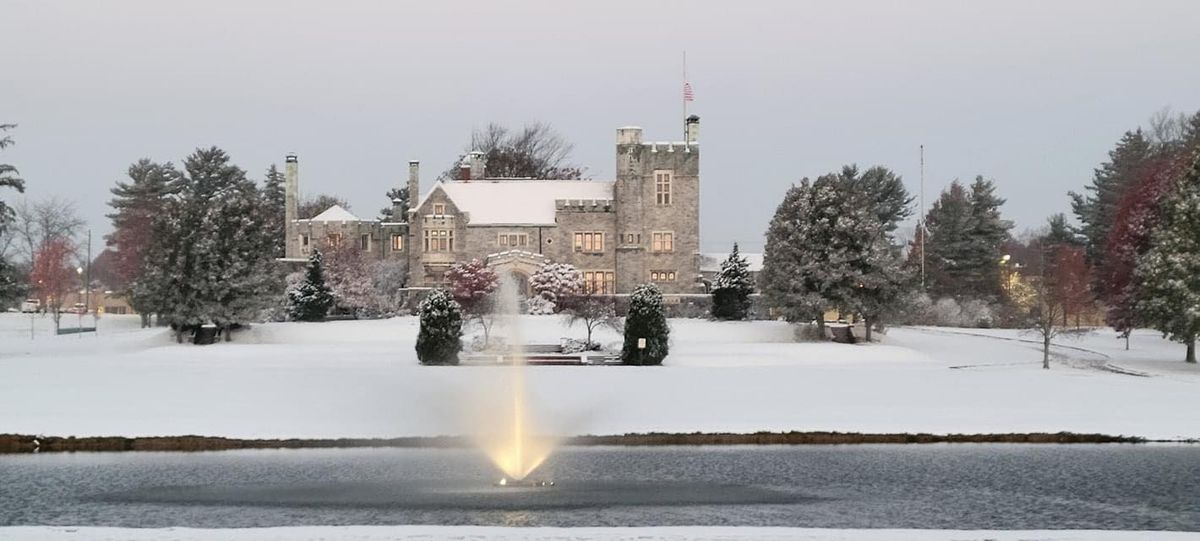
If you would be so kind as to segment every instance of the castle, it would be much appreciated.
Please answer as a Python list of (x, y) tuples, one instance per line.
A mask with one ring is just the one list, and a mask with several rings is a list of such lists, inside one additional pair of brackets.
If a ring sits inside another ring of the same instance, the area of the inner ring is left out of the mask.
[(408, 263), (408, 287), (434, 287), (444, 284), (443, 274), (452, 264), (478, 259), (502, 274), (509, 274), (528, 293), (528, 278), (548, 262), (571, 264), (583, 274), (586, 290), (600, 294), (629, 293), (639, 284), (654, 283), (665, 293), (703, 293), (700, 271), (699, 236), (699, 117), (686, 118), (684, 142), (645, 142), (641, 127), (620, 127), (616, 134), (616, 177), (615, 181), (499, 179), (485, 177), (484, 155), (478, 152), (469, 153), (456, 180), (440, 180), (419, 197), (419, 161), (409, 161), (407, 188), (411, 205), (405, 216), (397, 200), (390, 220), (365, 220), (336, 205), (310, 219), (298, 219), (298, 159), (288, 154), (286, 161), (286, 260), (300, 261), (308, 257), (312, 250), (349, 243), (370, 257), (402, 259)]

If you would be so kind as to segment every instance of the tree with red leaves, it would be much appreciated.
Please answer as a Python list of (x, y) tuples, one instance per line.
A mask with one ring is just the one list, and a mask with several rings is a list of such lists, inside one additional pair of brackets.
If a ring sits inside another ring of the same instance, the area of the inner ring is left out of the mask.
[(1101, 300), (1106, 306), (1105, 321), (1125, 338), (1127, 348), (1130, 333), (1137, 323), (1135, 307), (1137, 300), (1137, 292), (1133, 277), (1138, 258), (1149, 248), (1151, 235), (1160, 218), (1159, 203), (1170, 189), (1172, 181), (1180, 172), (1179, 160), (1163, 157), (1146, 165), (1139, 173), (1136, 184), (1121, 197), (1105, 249), (1106, 256), (1097, 269), (1098, 281), (1101, 286)]
[(484, 346), (488, 342), (493, 321), (490, 317), (494, 307), (494, 292), (499, 288), (499, 278), (495, 271), (488, 267), (480, 259), (474, 259), (468, 262), (454, 264), (446, 271), (445, 276), (450, 286), (452, 296), (469, 318), (478, 322), (484, 331)]
[(76, 249), (68, 239), (59, 237), (48, 240), (35, 252), (30, 277), (30, 281), (44, 307), (52, 316), (57, 333), (60, 326), (63, 305), (67, 294), (79, 285), (79, 277), (72, 263)]
[(1059, 244), (1051, 247), (1052, 258), (1050, 271), (1053, 290), (1052, 294), (1059, 299), (1063, 307), (1062, 325), (1068, 325), (1070, 316), (1074, 316), (1078, 328), (1080, 315), (1092, 302), (1092, 295), (1090, 286), (1091, 276), (1090, 269), (1086, 261), (1086, 252), (1084, 247)]

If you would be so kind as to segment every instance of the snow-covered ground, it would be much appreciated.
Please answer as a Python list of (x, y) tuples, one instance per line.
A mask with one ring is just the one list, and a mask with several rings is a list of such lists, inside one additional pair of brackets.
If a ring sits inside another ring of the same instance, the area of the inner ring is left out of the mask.
[(752, 539), (766, 541), (1092, 541), (1192, 540), (1200, 539), (1200, 533), (1174, 532), (1071, 530), (1005, 531), (885, 530), (843, 530), (786, 528), (690, 527), (581, 528), (528, 528), (416, 526), (310, 526), (302, 527), (228, 529), (190, 529), (186, 528), (148, 529), (78, 527), (16, 527), (0, 528), (0, 540), (57, 541), (89, 540), (94, 541), (206, 541), (225, 540), (236, 541), (317, 540), (370, 541), (443, 540), (476, 541), (484, 540), (623, 541), (659, 540), (726, 541)]
[[(893, 328), (881, 345), (795, 344), (790, 326), (780, 322), (717, 322), (672, 319), (672, 351), (664, 367), (529, 367), (527, 385), (542, 429), (566, 435), (647, 432), (825, 430), (872, 432), (982, 433), (1052, 431), (1093, 432), (1163, 438), (1200, 438), (1200, 367), (1183, 363), (1183, 347), (1147, 330), (1134, 335), (1131, 352), (1109, 331), (1101, 330), (1077, 340), (1064, 340), (1050, 371), (1042, 371), (1035, 338), (1007, 330)], [(36, 337), (30, 340), (28, 315), (0, 314), (0, 433), (37, 433), (55, 435), (218, 435), (234, 437), (381, 437), (470, 433), (470, 410), (489, 407), (485, 398), (507, 383), (507, 367), (421, 367), (414, 352), (416, 319), (265, 324), (235, 335), (235, 342), (203, 347), (174, 344), (164, 329), (139, 329), (136, 316), (109, 316), (101, 319), (99, 335), (51, 336), (48, 319), (34, 318)], [(556, 342), (563, 336), (581, 337), (582, 330), (565, 328), (556, 316), (525, 316), (520, 329), (527, 342)], [(619, 336), (606, 330), (600, 341), (616, 342)]]

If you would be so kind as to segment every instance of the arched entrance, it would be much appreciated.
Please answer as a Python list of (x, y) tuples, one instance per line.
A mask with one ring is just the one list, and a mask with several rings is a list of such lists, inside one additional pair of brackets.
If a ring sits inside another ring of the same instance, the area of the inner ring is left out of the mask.
[(518, 291), (526, 297), (532, 296), (532, 292), (529, 279), (549, 261), (544, 255), (531, 252), (516, 250), (512, 250), (489, 255), (486, 260), (487, 266), (495, 271), (498, 275), (510, 277), (517, 286)]

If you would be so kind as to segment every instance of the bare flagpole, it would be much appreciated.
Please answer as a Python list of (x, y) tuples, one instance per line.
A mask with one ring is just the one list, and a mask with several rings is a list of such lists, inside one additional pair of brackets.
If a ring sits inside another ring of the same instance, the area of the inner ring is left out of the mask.
[(919, 247), (921, 253), (920, 264), (921, 290), (925, 291), (926, 275), (926, 255), (925, 244), (926, 240), (925, 221), (925, 173), (924, 144), (920, 145), (920, 213), (918, 221)]
[(683, 118), (685, 121), (685, 127), (684, 140), (687, 140), (686, 126), (687, 112), (687, 98), (684, 92), (688, 83), (687, 79), (686, 58), (686, 50), (684, 50), (682, 54), (682, 67), (683, 85), (680, 90), (682, 102)]

